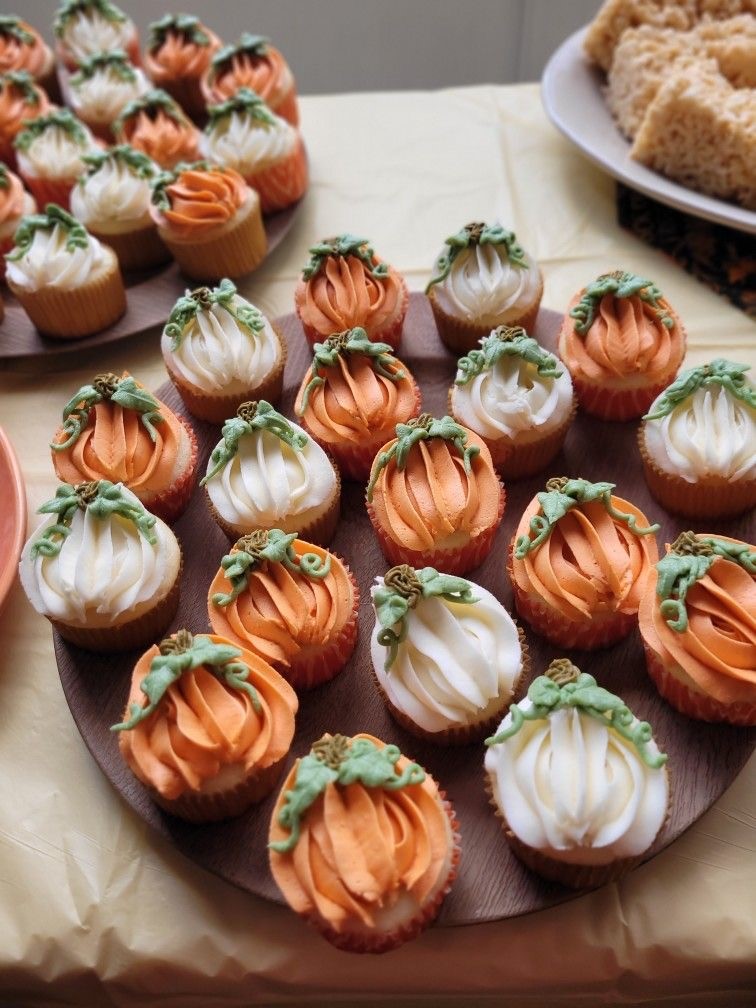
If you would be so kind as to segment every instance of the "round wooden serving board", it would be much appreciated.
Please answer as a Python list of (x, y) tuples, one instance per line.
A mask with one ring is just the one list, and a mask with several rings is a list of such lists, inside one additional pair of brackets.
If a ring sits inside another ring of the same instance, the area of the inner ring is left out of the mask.
[[(371, 678), (369, 643), (374, 620), (370, 597), (370, 584), (387, 569), (365, 511), (363, 487), (347, 482), (342, 496), (342, 519), (331, 549), (346, 559), (359, 581), (361, 596), (359, 640), (353, 659), (333, 681), (301, 695), (295, 740), (288, 765), (326, 731), (348, 734), (365, 731), (399, 745), (403, 752), (426, 767), (446, 791), (459, 819), (462, 841), (461, 869), (438, 919), (442, 925), (462, 924), (516, 916), (572, 898), (576, 893), (541, 879), (522, 866), (511, 853), (484, 792), (482, 742), (462, 748), (443, 748), (420, 742), (395, 725), (377, 694)], [(192, 825), (166, 815), (151, 800), (120, 758), (117, 738), (108, 727), (121, 720), (136, 654), (102, 657), (74, 648), (55, 635), (55, 649), (64, 690), (76, 723), (90, 751), (121, 795), (145, 821), (187, 856), (236, 885), (268, 899), (282, 901), (268, 869), (267, 834), (274, 796), (237, 818), (217, 824)], [(600, 652), (571, 654), (577, 664), (609, 689), (620, 694), (639, 717), (651, 721), (659, 746), (669, 754), (672, 800), (669, 818), (648, 856), (652, 857), (689, 827), (721, 795), (745, 763), (755, 744), (753, 731), (701, 723), (679, 715), (660, 698), (646, 674), (638, 631), (623, 642)], [(524, 507), (550, 475), (568, 475), (616, 482), (619, 494), (637, 504), (651, 520), (660, 521), (659, 544), (670, 542), (688, 525), (668, 515), (651, 499), (643, 480), (636, 442), (636, 423), (602, 422), (579, 413), (561, 454), (548, 473), (507, 486), (507, 507), (489, 559), (467, 577), (491, 590), (511, 612), (512, 592), (505, 571), (505, 550)], [(180, 610), (171, 630), (184, 626), (197, 633), (208, 630), (206, 599), (208, 586), (230, 544), (209, 516), (203, 490), (197, 489), (188, 509), (174, 527), (185, 554)], [(399, 355), (420, 382), (424, 409), (441, 416), (446, 412), (446, 394), (455, 374), (455, 360), (440, 343), (426, 297), (412, 294)], [(292, 314), (278, 321), (290, 344), (282, 411), (293, 418), (293, 398), (312, 357), (297, 319)], [(534, 676), (560, 653), (525, 626)], [(200, 444), (200, 473), (204, 472), (208, 455), (220, 438), (220, 428), (193, 421)], [(553, 350), (560, 316), (542, 309), (534, 332), (537, 339)], [(747, 538), (747, 519), (720, 523), (707, 531)], [(156, 394), (179, 413), (185, 413), (174, 389), (167, 383)]]

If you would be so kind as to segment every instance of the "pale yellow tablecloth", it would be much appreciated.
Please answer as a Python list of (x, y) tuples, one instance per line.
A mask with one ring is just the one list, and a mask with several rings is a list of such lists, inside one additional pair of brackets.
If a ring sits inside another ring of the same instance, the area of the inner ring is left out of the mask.
[[(677, 1005), (754, 1005), (756, 971), (756, 759), (713, 809), (666, 851), (620, 883), (530, 917), (462, 928), (433, 929), (388, 957), (356, 957), (334, 950), (285, 909), (246, 895), (201, 870), (154, 836), (118, 797), (84, 748), (62, 695), (47, 622), (34, 614), (17, 585), (0, 617), (0, 893), (0, 1002), (39, 1005), (51, 1003), (155, 1005), (237, 1006), (251, 1003), (374, 1000), (393, 992), (439, 1004), (447, 997), (507, 996), (506, 1005), (586, 1005), (665, 1001)], [(619, 266), (652, 277), (686, 321), (692, 364), (720, 354), (756, 363), (756, 329), (751, 321), (662, 256), (620, 230), (614, 220), (614, 183), (572, 149), (546, 121), (536, 85), (448, 90), (437, 93), (373, 94), (304, 98), (301, 111), (312, 171), (312, 189), (286, 242), (246, 284), (244, 292), (271, 316), (291, 311), (295, 280), (313, 240), (345, 230), (369, 236), (377, 250), (406, 276), (412, 289), (421, 290), (444, 238), (472, 219), (498, 219), (510, 226), (543, 267), (546, 283), (544, 305), (561, 311), (572, 293), (599, 273)], [(66, 399), (97, 370), (127, 368), (153, 389), (166, 380), (155, 334), (76, 361), (76, 370), (50, 375), (0, 375), (0, 422), (17, 448), (27, 485), (30, 517), (55, 486), (46, 445)]]

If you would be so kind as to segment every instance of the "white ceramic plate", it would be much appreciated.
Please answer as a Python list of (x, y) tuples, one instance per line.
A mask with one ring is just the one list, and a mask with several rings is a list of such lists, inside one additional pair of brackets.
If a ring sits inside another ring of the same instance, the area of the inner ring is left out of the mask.
[(731, 203), (701, 194), (671, 181), (630, 158), (630, 145), (618, 129), (605, 103), (602, 91), (604, 76), (600, 69), (590, 64), (583, 53), (582, 44), (586, 29), (582, 28), (568, 38), (554, 53), (547, 64), (542, 80), (542, 98), (546, 112), (554, 125), (591, 160), (613, 176), (627, 185), (661, 202), (694, 215), (756, 235), (756, 213)]

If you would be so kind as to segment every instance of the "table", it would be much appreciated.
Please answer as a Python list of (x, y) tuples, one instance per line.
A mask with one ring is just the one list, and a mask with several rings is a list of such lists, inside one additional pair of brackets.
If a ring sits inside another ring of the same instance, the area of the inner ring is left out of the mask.
[[(227, 1007), (254, 1003), (369, 1004), (393, 994), (410, 1003), (496, 1004), (582, 1006), (605, 1004), (738, 1005), (755, 1004), (756, 970), (756, 758), (706, 816), (660, 856), (619, 882), (555, 908), (517, 919), (459, 928), (435, 928), (387, 957), (351, 956), (333, 949), (287, 910), (236, 890), (189, 862), (152, 834), (116, 795), (87, 752), (75, 727), (60, 688), (47, 621), (34, 613), (16, 584), (0, 617), (2, 641), (0, 763), (0, 1002), (36, 1006), (58, 1004)], [(498, 219), (511, 228), (544, 268), (544, 306), (562, 311), (572, 293), (601, 272), (620, 267), (652, 277), (682, 316), (689, 331), (689, 365), (721, 355), (756, 363), (756, 329), (745, 316), (614, 223), (614, 183), (580, 156), (547, 124), (537, 84), (302, 98), (302, 119), (312, 170), (312, 187), (289, 238), (241, 288), (269, 317), (292, 311), (294, 283), (314, 240), (347, 229), (370, 238), (376, 250), (404, 274), (412, 290), (422, 289), (445, 237), (471, 219)], [(27, 486), (30, 528), (37, 524), (34, 512), (55, 487), (47, 446), (65, 400), (98, 370), (127, 368), (151, 389), (166, 381), (155, 332), (76, 362), (76, 369), (54, 374), (0, 374), (0, 422), (17, 448)]]

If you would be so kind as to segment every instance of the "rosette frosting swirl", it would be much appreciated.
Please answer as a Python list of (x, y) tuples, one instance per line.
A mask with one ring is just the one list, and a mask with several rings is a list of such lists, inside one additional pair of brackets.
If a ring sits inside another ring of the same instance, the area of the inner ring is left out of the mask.
[(182, 170), (164, 189), (165, 200), (159, 211), (158, 223), (170, 227), (172, 234), (182, 239), (189, 239), (211, 229), (223, 226), (233, 217), (248, 197), (250, 191), (243, 179), (235, 170), (215, 166), (207, 168), (201, 167)]

